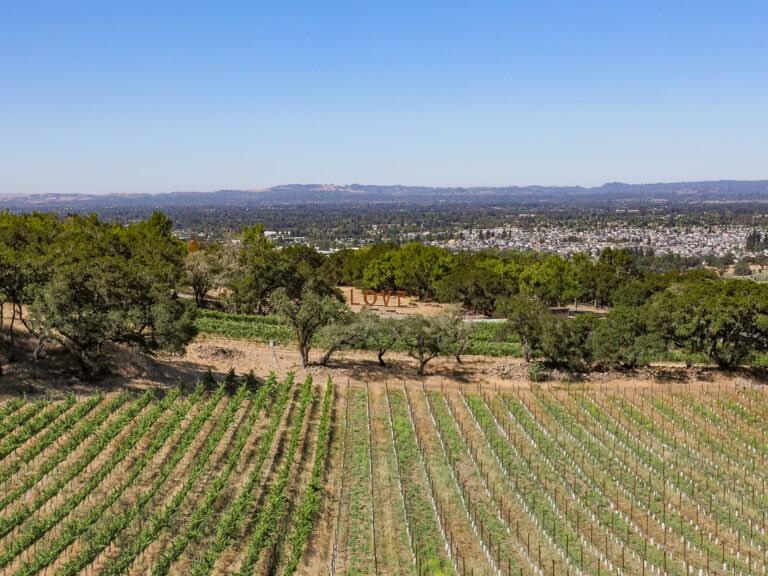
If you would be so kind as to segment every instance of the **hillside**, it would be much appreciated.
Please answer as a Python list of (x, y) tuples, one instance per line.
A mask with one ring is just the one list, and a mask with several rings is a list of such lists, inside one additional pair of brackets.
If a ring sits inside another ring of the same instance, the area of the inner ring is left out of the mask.
[(600, 384), (530, 386), (517, 381), (432, 377), (422, 383), (360, 373), (350, 378), (262, 373), (246, 387), (234, 381), (219, 388), (111, 393), (32, 402), (17, 398), (0, 403), (0, 474), (6, 491), (0, 495), (0, 566), (14, 574), (336, 574), (475, 575), (697, 573), (761, 573), (765, 569), (764, 488), (766, 476), (763, 421), (768, 411), (766, 390), (701, 372), (666, 383), (607, 380)]
[(305, 204), (333, 205), (338, 204), (441, 203), (467, 203), (530, 206), (535, 205), (632, 205), (651, 201), (681, 204), (708, 202), (768, 202), (768, 180), (752, 181), (715, 181), (644, 184), (607, 183), (599, 187), (555, 186), (461, 187), (384, 186), (356, 184), (345, 185), (293, 184), (255, 190), (221, 190), (213, 192), (172, 192), (160, 194), (60, 194), (6, 195), (0, 196), (0, 206), (15, 211), (32, 210), (66, 212), (84, 212), (123, 208), (165, 209), (191, 207), (251, 207)]

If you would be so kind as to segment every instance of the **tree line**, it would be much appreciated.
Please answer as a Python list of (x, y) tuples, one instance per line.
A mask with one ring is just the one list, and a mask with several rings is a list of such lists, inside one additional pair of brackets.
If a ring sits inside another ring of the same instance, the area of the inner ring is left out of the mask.
[[(500, 300), (495, 313), (507, 320), (499, 332), (499, 338), (520, 342), (525, 361), (543, 360), (546, 365), (573, 370), (584, 371), (599, 367), (624, 369), (644, 366), (676, 353), (690, 365), (694, 358), (705, 358), (724, 369), (755, 361), (758, 354), (768, 352), (768, 286), (746, 280), (721, 280), (700, 272), (643, 279), (627, 284), (621, 293), (622, 303), (603, 314), (583, 313), (567, 319), (533, 295), (517, 294)], [(294, 330), (304, 366), (308, 361), (310, 348), (318, 345), (325, 350), (321, 362), (324, 366), (334, 352), (345, 349), (361, 349), (375, 351), (381, 365), (385, 353), (398, 345), (418, 361), (418, 373), (423, 374), (427, 363), (437, 356), (453, 356), (458, 362), (469, 347), (473, 326), (455, 312), (432, 317), (409, 315), (402, 319), (383, 318), (366, 309), (353, 315), (348, 307), (332, 297), (309, 294), (298, 300), (290, 300), (281, 288), (274, 295), (275, 312), (285, 318)]]
[[(455, 254), (443, 248), (417, 241), (402, 245), (384, 243), (322, 255), (306, 245), (279, 249), (268, 241), (261, 227), (246, 228), (238, 246), (228, 248), (232, 265), (219, 269), (221, 284), (227, 289), (223, 304), (235, 312), (279, 312), (295, 323), (300, 313), (287, 307), (299, 305), (310, 294), (316, 295), (307, 317), (313, 321), (323, 316), (318, 310), (334, 308), (331, 302), (341, 300), (337, 285), (352, 285), (362, 289), (406, 291), (420, 299), (454, 303), (469, 312), (508, 319), (506, 333), (521, 342), (526, 359), (541, 358), (552, 364), (587, 367), (602, 364), (626, 367), (645, 365), (673, 350), (691, 356), (705, 356), (723, 368), (731, 368), (768, 349), (768, 286), (750, 281), (723, 279), (713, 270), (700, 267), (655, 271), (652, 254), (605, 248), (596, 259), (581, 253), (568, 258), (552, 254), (493, 250)], [(190, 255), (188, 270), (193, 287), (195, 277), (227, 260), (216, 252), (225, 248), (219, 246)], [(552, 312), (551, 307), (588, 304), (603, 308), (602, 314), (582, 314), (568, 321)], [(409, 333), (399, 337), (411, 342), (422, 340), (424, 332), (440, 332), (440, 326), (428, 326), (430, 320), (410, 320)], [(462, 346), (460, 337), (443, 333), (441, 355)], [(326, 324), (351, 326), (343, 306), (329, 315)], [(430, 354), (408, 347), (421, 360)], [(198, 302), (204, 302), (204, 290), (197, 290)], [(341, 341), (345, 330), (331, 330)], [(332, 353), (336, 346), (326, 339), (326, 348)], [(445, 319), (442, 328), (443, 332), (452, 323)], [(351, 331), (364, 334), (362, 326)], [(311, 339), (302, 338), (310, 347)]]
[(567, 258), (554, 254), (491, 250), (455, 254), (444, 248), (416, 241), (401, 246), (392, 242), (370, 245), (357, 250), (345, 249), (324, 256), (309, 246), (301, 245), (278, 248), (266, 237), (262, 226), (246, 227), (235, 245), (216, 244), (191, 252), (187, 261), (188, 280), (199, 306), (213, 289), (226, 288), (224, 305), (233, 312), (263, 313), (269, 310), (269, 296), (277, 288), (284, 288), (295, 297), (306, 287), (321, 294), (333, 295), (338, 285), (350, 285), (363, 289), (405, 291), (423, 301), (432, 300), (459, 304), (469, 311), (493, 316), (501, 299), (518, 294), (530, 295), (550, 306), (557, 306), (575, 302), (591, 303), (598, 306), (612, 306), (617, 289), (629, 281), (642, 278), (644, 274), (635, 261), (641, 257), (624, 250), (604, 249), (596, 261), (584, 253)]
[[(143, 351), (180, 350), (194, 335), (195, 310), (213, 303), (233, 313), (278, 314), (291, 326), (304, 363), (308, 362), (310, 348), (319, 344), (325, 349), (324, 363), (337, 349), (354, 348), (374, 349), (380, 362), (397, 340), (418, 360), (420, 373), (435, 355), (454, 355), (459, 360), (467, 345), (467, 328), (457, 313), (431, 319), (418, 316), (391, 323), (370, 314), (352, 316), (337, 286), (352, 285), (362, 289), (407, 291), (420, 299), (453, 303), (467, 312), (508, 319), (503, 334), (521, 343), (526, 359), (542, 358), (552, 364), (587, 367), (602, 364), (630, 367), (646, 364), (672, 350), (705, 356), (727, 369), (768, 350), (768, 286), (745, 280), (724, 280), (708, 269), (655, 271), (646, 264), (654, 256), (607, 248), (596, 258), (581, 253), (568, 258), (552, 254), (490, 250), (476, 253), (457, 253), (421, 242), (376, 244), (325, 255), (308, 246), (275, 247), (261, 225), (245, 227), (235, 243), (185, 243), (173, 237), (171, 220), (161, 213), (128, 225), (101, 222), (96, 216), (13, 215), (3, 211), (0, 215), (0, 314), (9, 317), (4, 334), (5, 355), (12, 361), (17, 351), (14, 326), (22, 323), (33, 339), (35, 361), (44, 353), (47, 342), (58, 342), (73, 354), (86, 376), (95, 374), (105, 341), (124, 343)], [(552, 313), (552, 307), (585, 303), (603, 308), (601, 315), (583, 314), (569, 321)], [(181, 297), (188, 288), (192, 298)]]

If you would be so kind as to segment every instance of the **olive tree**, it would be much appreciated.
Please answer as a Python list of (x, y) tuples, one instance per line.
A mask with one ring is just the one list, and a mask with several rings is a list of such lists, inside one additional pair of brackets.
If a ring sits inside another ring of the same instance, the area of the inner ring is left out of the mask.
[(385, 366), (384, 356), (398, 341), (398, 334), (394, 327), (394, 320), (379, 316), (367, 308), (363, 308), (357, 316), (353, 326), (360, 341), (362, 348), (375, 351), (377, 354), (377, 359), (380, 366)]
[(279, 288), (270, 295), (270, 304), (277, 314), (286, 320), (290, 325), (294, 333), (299, 349), (302, 367), (306, 367), (309, 363), (309, 355), (314, 338), (323, 327), (339, 322), (348, 317), (349, 307), (344, 303), (335, 298), (321, 295), (313, 291), (305, 289), (299, 299), (290, 298), (285, 288)]
[(418, 315), (410, 315), (395, 324), (395, 330), (398, 337), (404, 344), (409, 355), (418, 361), (418, 374), (423, 376), (427, 363), (443, 352), (445, 334), (443, 325), (437, 318)]

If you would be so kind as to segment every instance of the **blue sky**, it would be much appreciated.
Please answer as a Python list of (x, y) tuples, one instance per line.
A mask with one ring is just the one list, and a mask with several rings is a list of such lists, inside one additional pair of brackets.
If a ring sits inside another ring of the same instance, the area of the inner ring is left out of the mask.
[(598, 185), (606, 181), (647, 182), (684, 180), (768, 178), (768, 1), (513, 1), (259, 2), (4, 0), (0, 3), (0, 193), (153, 192), (263, 187), (283, 183), (352, 183), (479, 186), (543, 184)]

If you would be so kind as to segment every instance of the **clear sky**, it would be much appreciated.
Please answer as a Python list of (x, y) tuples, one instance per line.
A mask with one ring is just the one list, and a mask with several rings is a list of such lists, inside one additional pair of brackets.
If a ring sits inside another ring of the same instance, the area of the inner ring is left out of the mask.
[(1, 0), (0, 5), (0, 194), (58, 192), (163, 192), (181, 190), (249, 189), (284, 183), (348, 183), (481, 186), (544, 184), (598, 185), (606, 181), (643, 182), (712, 179), (768, 179), (768, 3), (764, 0), (450, 1), (177, 1)]

